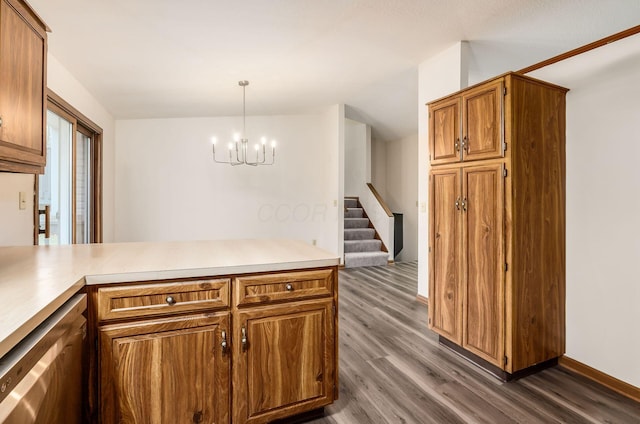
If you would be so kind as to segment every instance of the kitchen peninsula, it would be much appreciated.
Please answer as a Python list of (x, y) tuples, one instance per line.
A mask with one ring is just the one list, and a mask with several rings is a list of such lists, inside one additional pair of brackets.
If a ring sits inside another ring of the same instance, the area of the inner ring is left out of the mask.
[(23, 339), (78, 292), (86, 292), (88, 300), (89, 395), (87, 400), (93, 420), (100, 416), (103, 423), (118, 422), (123, 415), (138, 423), (137, 413), (155, 417), (153, 422), (212, 422), (261, 423), (319, 409), (331, 403), (337, 396), (337, 267), (339, 260), (336, 255), (299, 241), (281, 240), (231, 240), (213, 241), (100, 244), (50, 247), (0, 247), (0, 294), (5, 301), (0, 328), (0, 356), (4, 356)]

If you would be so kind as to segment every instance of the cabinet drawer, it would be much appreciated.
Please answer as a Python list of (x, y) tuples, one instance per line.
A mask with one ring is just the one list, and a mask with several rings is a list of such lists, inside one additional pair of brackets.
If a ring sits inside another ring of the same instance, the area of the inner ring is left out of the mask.
[(146, 284), (124, 286), (102, 287), (97, 290), (97, 317), (99, 321), (154, 315), (158, 315), (207, 310), (223, 309), (229, 307), (229, 295), (230, 279), (212, 279), (185, 282)]
[(311, 271), (279, 273), (275, 274), (239, 277), (234, 280), (234, 287), (237, 306), (259, 304), (291, 300), (296, 300), (317, 297), (332, 296), (334, 288), (334, 271), (329, 269)]

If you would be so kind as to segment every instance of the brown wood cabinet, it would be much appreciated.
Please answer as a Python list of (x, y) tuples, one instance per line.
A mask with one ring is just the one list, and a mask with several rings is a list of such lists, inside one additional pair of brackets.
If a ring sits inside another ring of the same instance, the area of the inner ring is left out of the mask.
[(46, 118), (46, 82), (47, 26), (23, 0), (0, 0), (0, 171), (7, 171), (31, 173), (44, 173), (46, 154), (45, 122)]
[(503, 157), (504, 152), (502, 127), (504, 82), (500, 79), (482, 84), (456, 95), (451, 96), (429, 105), (430, 160), (433, 165)]
[(234, 406), (234, 423), (265, 423), (327, 405), (333, 401), (335, 388), (333, 302), (330, 298), (320, 301), (304, 302), (238, 311), (234, 316), (234, 367), (233, 386)]
[(321, 408), (337, 399), (337, 268), (331, 268), (184, 281), (158, 281), (88, 287), (93, 304), (90, 315), (96, 324), (95, 379), (99, 382), (98, 405), (100, 423), (107, 424), (120, 422), (143, 423), (205, 422), (210, 423), (264, 423)]
[(223, 336), (230, 331), (229, 313), (168, 318), (139, 322), (107, 325), (100, 328), (100, 394), (101, 423), (144, 423), (149, 422), (161, 424), (186, 423), (228, 423), (230, 406), (229, 385), (231, 355), (227, 348), (222, 347)]
[[(441, 335), (442, 341), (485, 366), (503, 378), (558, 358), (565, 350), (565, 99), (566, 89), (512, 73), (429, 104), (432, 155), (430, 175), (429, 327)], [(455, 123), (458, 118), (464, 123), (459, 130)], [(459, 134), (464, 134), (457, 145)]]

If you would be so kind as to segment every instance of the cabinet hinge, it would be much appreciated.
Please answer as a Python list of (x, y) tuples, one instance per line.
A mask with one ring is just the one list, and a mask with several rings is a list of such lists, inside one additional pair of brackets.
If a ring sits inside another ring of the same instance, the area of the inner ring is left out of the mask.
[(507, 149), (507, 143), (505, 142), (503, 142), (502, 145), (503, 152), (505, 152)]
[(505, 87), (503, 87), (503, 95), (506, 96), (507, 94), (507, 88)]
[(508, 270), (508, 263), (505, 262), (504, 267), (504, 271), (507, 272)]
[(505, 354), (504, 359), (504, 366), (506, 366), (508, 362), (508, 358)]
[(506, 167), (503, 167), (503, 177), (507, 177), (508, 173)]

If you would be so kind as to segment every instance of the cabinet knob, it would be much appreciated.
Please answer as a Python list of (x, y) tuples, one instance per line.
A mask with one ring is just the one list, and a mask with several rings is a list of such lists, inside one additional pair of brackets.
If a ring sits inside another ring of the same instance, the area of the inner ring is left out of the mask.
[(245, 350), (247, 349), (248, 345), (248, 340), (245, 327), (243, 326), (241, 329), (241, 339), (242, 349)]
[(455, 206), (458, 211), (460, 210), (460, 197), (457, 197), (456, 201), (455, 202)]
[(166, 302), (168, 305), (172, 305), (176, 304), (176, 300), (171, 296), (167, 296), (166, 301)]
[(291, 283), (287, 283), (285, 287), (286, 290), (290, 292), (294, 290), (294, 289)]
[(221, 333), (222, 340), (221, 345), (223, 354), (224, 353), (226, 352), (228, 346), (227, 341), (226, 331), (223, 330)]

